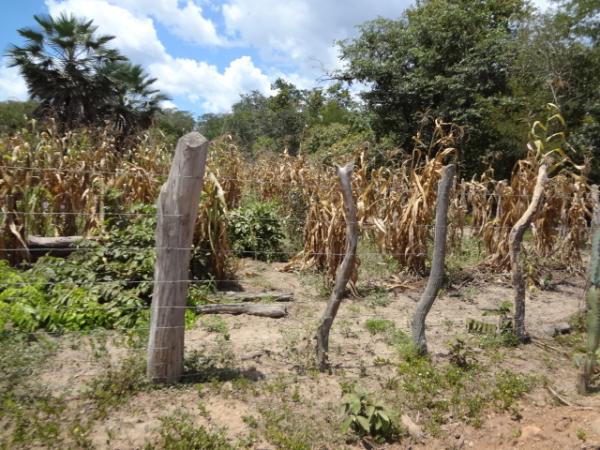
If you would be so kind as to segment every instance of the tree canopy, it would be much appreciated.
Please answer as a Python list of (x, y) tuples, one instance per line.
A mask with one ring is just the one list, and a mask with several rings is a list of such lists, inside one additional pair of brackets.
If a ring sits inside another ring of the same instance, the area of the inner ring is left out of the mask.
[(167, 98), (151, 87), (155, 80), (148, 77), (140, 66), (132, 64), (117, 50), (108, 46), (114, 36), (98, 35), (93, 21), (62, 14), (56, 18), (49, 16), (34, 16), (38, 28), (22, 28), (17, 31), (26, 40), (23, 46), (14, 45), (7, 51), (12, 65), (18, 67), (27, 84), (30, 98), (40, 103), (35, 112), (36, 116), (56, 118), (60, 125), (67, 129), (82, 125), (97, 125), (110, 124), (123, 133), (128, 133), (133, 129), (148, 127), (152, 117), (159, 108), (160, 101)]

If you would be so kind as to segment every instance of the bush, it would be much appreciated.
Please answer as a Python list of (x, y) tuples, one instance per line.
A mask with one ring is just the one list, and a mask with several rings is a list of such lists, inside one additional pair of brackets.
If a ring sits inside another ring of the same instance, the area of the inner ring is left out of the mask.
[[(128, 328), (145, 323), (148, 319), (155, 259), (154, 236), (156, 221), (154, 206), (137, 206), (128, 211), (140, 215), (126, 216), (127, 220), (116, 220), (110, 223), (106, 234), (96, 241), (85, 241), (80, 244), (80, 250), (71, 254), (68, 258), (42, 257), (29, 270), (21, 271), (10, 267), (6, 261), (0, 260), (0, 331), (12, 327), (28, 333), (42, 328), (49, 331), (76, 330), (90, 330), (97, 327), (110, 328)], [(204, 292), (201, 285), (190, 290), (190, 303), (201, 303)], [(193, 322), (188, 316), (188, 323)]]
[(255, 201), (245, 206), (232, 211), (229, 216), (229, 222), (230, 240), (232, 248), (238, 256), (254, 256), (258, 259), (270, 261), (281, 258), (284, 235), (282, 222), (279, 218), (279, 213), (275, 204), (270, 202), (261, 202)]
[(229, 444), (224, 436), (221, 432), (212, 432), (201, 426), (196, 426), (190, 417), (185, 415), (178, 414), (162, 419), (162, 425), (158, 442), (155, 444), (147, 444), (145, 448), (147, 450), (159, 449), (168, 450), (232, 450), (235, 448)]
[(342, 424), (342, 431), (346, 431), (350, 429), (360, 436), (364, 436), (368, 435), (380, 441), (391, 440), (399, 436), (399, 430), (393, 422), (391, 413), (381, 402), (375, 402), (365, 393), (361, 391), (357, 391), (347, 394), (343, 399), (343, 405), (344, 413), (346, 417)]

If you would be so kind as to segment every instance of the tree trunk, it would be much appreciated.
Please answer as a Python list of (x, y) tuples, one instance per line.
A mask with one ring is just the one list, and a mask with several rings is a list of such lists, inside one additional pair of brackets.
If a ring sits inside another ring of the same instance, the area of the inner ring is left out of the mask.
[(456, 167), (453, 163), (443, 168), (442, 177), (438, 185), (435, 223), (434, 242), (434, 246), (431, 271), (428, 280), (427, 285), (416, 307), (412, 322), (412, 337), (414, 346), (420, 354), (427, 354), (427, 346), (425, 330), (425, 324), (426, 318), (437, 296), (439, 290), (443, 282), (445, 261), (448, 214), (452, 184), (456, 171)]
[(285, 305), (246, 304), (242, 303), (243, 304), (221, 304), (197, 306), (195, 311), (200, 314), (229, 314), (236, 315), (243, 314), (273, 318), (281, 318), (287, 316), (287, 309)]
[(193, 132), (184, 136), (178, 141), (169, 176), (166, 182), (162, 187), (158, 198), (156, 238), (156, 259), (148, 352), (147, 375), (151, 381), (172, 383), (179, 379), (183, 370), (184, 342), (184, 316), (189, 278), (189, 268), (194, 227), (199, 206), (209, 142), (200, 134)]
[(544, 189), (548, 179), (547, 173), (548, 165), (545, 161), (540, 164), (532, 199), (526, 211), (511, 229), (509, 236), (509, 243), (512, 274), (512, 279), (514, 290), (514, 297), (515, 309), (513, 321), (513, 329), (518, 339), (523, 343), (528, 341), (529, 337), (526, 331), (525, 324), (525, 311), (526, 281), (524, 276), (521, 258), (522, 244), (522, 240), (525, 232), (530, 225), (534, 217), (539, 211), (543, 204)]
[(346, 248), (344, 257), (340, 265), (337, 270), (335, 284), (326, 308), (321, 318), (319, 326), (316, 333), (316, 339), (317, 343), (316, 348), (317, 364), (321, 372), (330, 370), (330, 366), (328, 358), (329, 340), (330, 330), (344, 295), (345, 289), (354, 269), (356, 256), (356, 251), (358, 240), (358, 226), (356, 208), (352, 193), (352, 181), (353, 164), (350, 163), (343, 167), (337, 166), (337, 174), (339, 176), (345, 210), (346, 230)]

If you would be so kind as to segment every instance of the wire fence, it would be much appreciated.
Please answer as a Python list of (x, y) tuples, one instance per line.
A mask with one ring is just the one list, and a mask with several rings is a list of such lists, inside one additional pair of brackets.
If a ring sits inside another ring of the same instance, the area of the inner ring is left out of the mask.
[[(193, 279), (170, 280), (140, 279), (125, 279), (65, 280), (59, 281), (39, 280), (34, 282), (6, 281), (0, 282), (0, 292), (8, 287), (41, 286), (61, 286), (87, 288), (98, 286), (125, 285), (145, 285), (152, 286), (158, 283), (213, 286), (228, 283), (245, 282), (243, 278), (197, 280)], [(285, 340), (290, 338), (283, 333), (298, 333), (301, 339), (312, 339), (323, 301), (296, 300), (286, 304), (291, 309), (305, 308), (303, 317), (286, 317), (278, 337), (272, 333), (263, 339), (246, 339), (237, 345), (248, 347), (263, 347), (272, 343), (273, 339)], [(41, 217), (58, 218), (70, 216), (81, 217), (122, 217), (132, 219), (146, 217), (157, 217), (157, 213), (129, 212), (118, 212), (109, 209), (89, 211), (1, 211), (0, 216), (13, 215), (25, 217)], [(110, 171), (99, 169), (78, 169), (55, 167), (29, 167), (9, 165), (0, 165), (0, 171), (24, 171), (46, 173), (72, 173), (80, 175), (100, 176), (104, 175), (119, 176), (132, 174), (127, 168)], [(151, 305), (102, 305), (75, 307), (65, 304), (39, 309), (41, 314), (63, 310), (74, 312), (117, 310), (121, 312), (150, 311)], [(88, 242), (64, 247), (57, 246), (16, 247), (0, 248), (0, 252), (59, 252), (82, 253), (98, 251), (91, 235)], [(382, 318), (404, 324), (410, 318), (404, 313), (393, 314), (387, 311), (360, 312), (342, 311), (337, 320), (365, 320), (371, 318)], [(1, 333), (41, 338), (50, 337), (89, 336), (98, 330), (79, 330), (35, 331), (8, 330)], [(209, 252), (214, 250), (188, 247), (160, 247), (153, 246), (115, 246), (114, 249), (136, 252), (149, 251), (184, 251)], [(237, 251), (227, 250), (220, 253), (235, 256), (278, 256), (293, 257), (298, 255), (299, 251)], [(186, 344), (195, 349), (199, 342), (202, 349), (223, 350), (223, 342), (208, 342), (206, 334), (199, 337), (186, 337)], [(349, 356), (332, 353), (333, 367), (340, 370), (362, 371), (366, 368), (380, 367), (385, 364), (336, 364), (335, 359)], [(427, 252), (393, 252), (367, 251), (361, 252), (362, 256), (374, 255), (396, 257), (427, 256)], [(265, 180), (234, 177), (219, 177), (219, 182), (235, 182), (256, 185), (273, 184), (273, 180)], [(106, 333), (145, 333), (151, 330), (149, 326), (111, 327)], [(532, 198), (527, 194), (499, 193), (485, 192), (482, 197), (487, 201), (508, 198)], [(395, 226), (385, 222), (376, 223), (370, 219), (355, 222), (365, 229), (379, 229), (383, 226)], [(156, 307), (161, 311), (177, 309), (188, 311), (198, 311), (198, 305), (173, 305)], [(319, 256), (336, 257), (344, 256), (346, 252), (300, 252), (305, 257)], [(481, 232), (484, 225), (450, 224), (448, 228)], [(271, 352), (270, 357), (289, 369), (293, 363), (289, 357)], [(318, 220), (283, 217), (284, 222), (300, 225), (317, 222)], [(431, 328), (448, 327), (448, 319), (434, 320), (430, 318), (426, 325)], [(589, 233), (598, 228), (595, 224), (585, 223), (578, 227), (578, 231)], [(513, 227), (489, 223), (484, 226), (489, 230), (508, 230)], [(545, 197), (551, 199), (572, 200), (573, 196), (550, 194)], [(70, 359), (71, 363), (98, 363), (99, 359)], [(183, 374), (183, 379), (203, 376), (205, 372), (187, 372)], [(153, 178), (169, 176), (169, 172), (156, 173), (149, 171), (144, 174)], [(410, 227), (432, 230), (436, 224), (415, 224)], [(557, 226), (544, 229), (563, 232), (568, 231), (568, 226)], [(185, 325), (155, 328), (187, 330)], [(574, 269), (553, 269), (552, 272), (574, 273)], [(162, 217), (183, 217), (183, 214), (163, 214)], [(283, 353), (291, 349), (282, 345), (278, 352)], [(374, 360), (372, 355), (360, 355), (359, 358), (367, 357)], [(340, 331), (334, 326), (334, 335)], [(377, 339), (371, 336), (370, 344)], [(181, 176), (198, 179), (202, 177)], [(156, 347), (151, 350), (163, 350)]]

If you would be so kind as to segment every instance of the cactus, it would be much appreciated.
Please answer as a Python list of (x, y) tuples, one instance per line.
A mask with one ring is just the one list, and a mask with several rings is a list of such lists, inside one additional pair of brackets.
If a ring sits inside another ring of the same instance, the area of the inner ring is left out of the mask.
[[(587, 304), (587, 332), (588, 336), (587, 349), (587, 355), (584, 363), (582, 372), (579, 377), (578, 390), (581, 394), (587, 393), (590, 389), (590, 384), (596, 361), (596, 352), (600, 344), (600, 302), (599, 298), (600, 294), (600, 226), (596, 219), (593, 229), (592, 248), (589, 272), (589, 288), (586, 296)], [(600, 207), (595, 212), (595, 220), (600, 213)]]

